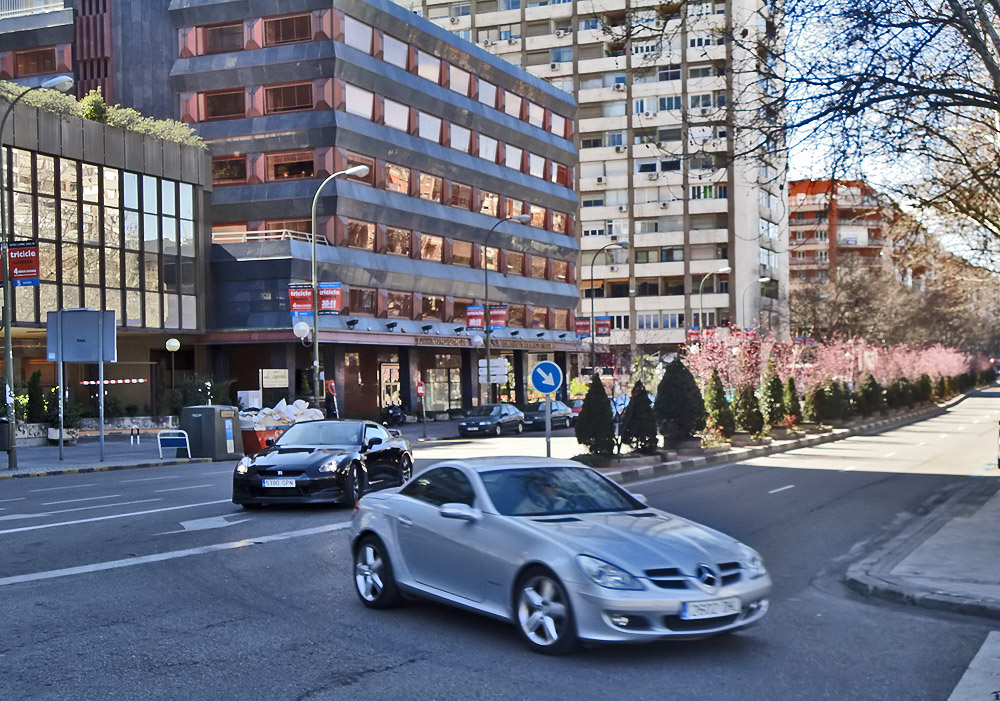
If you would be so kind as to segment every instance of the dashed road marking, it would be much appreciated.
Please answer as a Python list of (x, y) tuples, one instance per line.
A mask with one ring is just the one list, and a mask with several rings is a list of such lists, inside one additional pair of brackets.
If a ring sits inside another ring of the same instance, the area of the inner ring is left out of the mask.
[(121, 497), (120, 493), (119, 494), (110, 495), (95, 497), (49, 502), (43, 503), (40, 505), (45, 506), (58, 505), (83, 502)]
[(795, 485), (788, 485), (772, 490), (767, 493), (772, 494), (773, 494), (781, 492), (795, 487)]
[(200, 485), (194, 485), (182, 487), (157, 490), (154, 491), (154, 493), (160, 493), (171, 492), (194, 489), (204, 488), (213, 486), (210, 484), (204, 484)]
[(0, 535), (65, 526), (109, 520), (164, 512), (231, 502), (231, 498), (206, 502), (167, 507), (142, 511), (111, 515), (53, 523), (4, 530), (0, 530)]
[(885, 453), (884, 458), (890, 458), (897, 454), (894, 452), (890, 452), (886, 454)]
[(19, 497), (21, 498), (16, 498), (0, 499), (0, 503), (4, 503), (23, 500), (26, 500), (26, 497)]
[(183, 477), (183, 475), (173, 475), (169, 476), (162, 477), (142, 478), (125, 480), (121, 480), (122, 483), (133, 483), (140, 482), (155, 481), (177, 479)]
[(75, 489), (90, 487), (96, 487), (96, 484), (82, 484), (78, 485), (70, 486), (55, 487), (36, 489), (28, 490), (34, 492), (42, 492), (62, 490)]

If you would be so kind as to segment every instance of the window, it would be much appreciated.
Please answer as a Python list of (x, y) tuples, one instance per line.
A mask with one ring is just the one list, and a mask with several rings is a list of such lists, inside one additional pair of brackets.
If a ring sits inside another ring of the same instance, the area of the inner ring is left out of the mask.
[(454, 240), (452, 243), (452, 264), (467, 267), (472, 267), (473, 245), (469, 242)]
[(344, 21), (344, 43), (367, 54), (371, 54), (372, 40), (372, 28), (369, 26), (349, 16), (345, 16)]
[(708, 108), (712, 107), (713, 101), (711, 93), (706, 93), (702, 94), (694, 94), (690, 95), (690, 106), (692, 109), (701, 108)]
[(470, 80), (470, 74), (466, 71), (449, 64), (449, 85), (450, 89), (464, 96), (468, 95)]
[(349, 313), (353, 314), (368, 315), (374, 315), (377, 309), (376, 305), (377, 295), (376, 290), (368, 288), (351, 287), (348, 296)]
[(244, 38), (244, 25), (242, 21), (217, 25), (202, 28), (201, 32), (204, 54), (211, 54), (238, 51), (243, 50), (245, 45)]
[(535, 278), (542, 279), (546, 278), (547, 261), (544, 257), (532, 255), (530, 259), (531, 266), (530, 271), (530, 277)]
[(386, 253), (409, 257), (411, 253), (411, 232), (408, 230), (391, 227), (386, 228)]
[(56, 71), (55, 47), (45, 48), (19, 52), (15, 54), (16, 69), (16, 77), (22, 77), (41, 74), (52, 73)]
[(570, 233), (567, 229), (569, 221), (567, 215), (564, 213), (554, 211), (552, 214), (552, 221), (551, 230), (558, 233), (566, 234)]
[(386, 189), (392, 191), (408, 195), (409, 193), (410, 170), (402, 166), (391, 164), (386, 164)]
[(266, 155), (266, 162), (267, 169), (266, 176), (268, 181), (273, 181), (314, 177), (314, 167), (313, 152), (308, 150)]
[(479, 91), (478, 96), (479, 102), (495, 109), (496, 104), (497, 88), (492, 84), (480, 79), (479, 82)]
[(507, 198), (506, 203), (506, 217), (510, 217), (521, 214), (523, 211), (523, 201), (512, 198)]
[(529, 167), (528, 171), (530, 175), (541, 178), (544, 177), (545, 159), (540, 155), (529, 153)]
[(346, 157), (347, 162), (345, 167), (350, 168), (362, 165), (367, 166), (369, 170), (366, 175), (355, 175), (347, 176), (347, 179), (374, 186), (374, 176), (375, 162), (373, 158), (351, 152), (347, 152)]
[(451, 193), (450, 206), (457, 207), (467, 210), (471, 209), (472, 203), (472, 187), (464, 184), (454, 183), (451, 189)]
[(712, 66), (701, 66), (699, 67), (693, 67), (689, 69), (689, 78), (710, 78), (714, 76), (715, 72)]
[(408, 53), (408, 45), (388, 35), (383, 35), (383, 60), (404, 70), (408, 69), (407, 61)]
[(375, 236), (375, 225), (372, 223), (349, 219), (347, 226), (346, 246), (368, 250), (374, 250)]
[(637, 315), (637, 329), (658, 329), (660, 324), (660, 317), (659, 313), (641, 313)]
[(440, 69), (441, 63), (439, 59), (425, 52), (417, 50), (417, 75), (426, 79), (436, 84), (439, 83)]
[(438, 202), (442, 202), (443, 184), (442, 178), (425, 173), (421, 173), (419, 177), (419, 190), (418, 195), (421, 199), (430, 200)]
[(550, 132), (559, 137), (564, 137), (566, 128), (566, 118), (556, 114), (551, 114), (550, 119)]
[(534, 307), (532, 314), (532, 327), (544, 329), (548, 327), (548, 309), (543, 307)]
[(658, 76), (659, 81), (664, 81), (679, 80), (681, 76), (681, 69), (679, 65), (668, 65), (668, 66), (659, 67)]
[(312, 40), (311, 16), (306, 14), (296, 16), (271, 19), (264, 19), (264, 46), (270, 46), (308, 41)]
[(245, 94), (243, 89), (204, 94), (206, 119), (221, 119), (245, 116)]
[(481, 213), (496, 217), (497, 215), (499, 198), (497, 194), (480, 190), (480, 211)]
[[(273, 220), (264, 222), (267, 230), (284, 230), (310, 234), (312, 229), (310, 219), (298, 219), (294, 220)], [(247, 226), (241, 224), (238, 230), (245, 231)], [(213, 227), (213, 231), (218, 230), (218, 227)]]
[(214, 185), (220, 185), (245, 183), (247, 179), (247, 168), (245, 156), (224, 156), (212, 158), (212, 181)]
[(422, 318), (444, 321), (444, 297), (433, 295), (424, 295), (422, 301), (421, 308)]
[(676, 142), (682, 140), (682, 129), (678, 127), (676, 128), (668, 128), (660, 129), (658, 135), (658, 140), (662, 142)]
[(371, 92), (346, 83), (345, 88), (345, 108), (346, 112), (364, 117), (368, 119), (372, 119), (374, 95)]
[(684, 260), (684, 251), (683, 247), (678, 246), (676, 247), (665, 247), (660, 250), (660, 262), (679, 262)]
[(531, 102), (528, 102), (528, 122), (537, 127), (543, 127), (545, 110), (542, 106)]
[(418, 135), (422, 138), (429, 140), (435, 143), (440, 143), (441, 127), (441, 119), (422, 111), (418, 111)]
[(383, 112), (384, 124), (393, 128), (406, 132), (409, 130), (409, 107), (401, 103), (385, 98), (384, 103)]
[(568, 282), (569, 270), (569, 265), (568, 261), (552, 260), (552, 279), (557, 281)]
[(676, 110), (681, 110), (683, 104), (681, 96), (678, 95), (672, 96), (661, 97), (659, 100), (659, 108), (661, 111)]
[(517, 251), (508, 251), (506, 254), (506, 274), (512, 274), (523, 275), (524, 268), (525, 254)]
[(479, 137), (479, 157), (494, 163), (496, 162), (498, 141), (497, 140), (481, 134)]
[(470, 483), (463, 473), (457, 469), (445, 467), (427, 471), (411, 481), (401, 492), (405, 496), (438, 506), (448, 503), (460, 503), (472, 506), (474, 502), (474, 492)]
[(598, 148), (603, 147), (604, 143), (603, 136), (599, 134), (587, 137), (581, 139), (581, 148)]
[(592, 194), (586, 194), (581, 196), (581, 207), (593, 207), (604, 206), (605, 202), (603, 194), (597, 193)]
[(387, 315), (391, 317), (412, 318), (413, 306), (413, 298), (411, 293), (407, 292), (397, 292), (389, 291), (387, 294)]
[(529, 223), (532, 226), (540, 228), (545, 228), (545, 220), (546, 210), (544, 207), (536, 205), (530, 205), (529, 210), (531, 218)]
[(483, 254), (483, 267), (490, 270), (497, 271), (499, 270), (499, 249), (492, 247), (485, 247)]
[(420, 259), (441, 262), (443, 261), (443, 237), (426, 234), (421, 236), (420, 255)]
[(265, 113), (270, 114), (309, 109), (314, 107), (312, 92), (312, 84), (306, 83), (304, 84), (265, 88)]
[(520, 96), (510, 91), (506, 91), (505, 96), (504, 112), (509, 115), (517, 119), (520, 119), (522, 100)]
[(520, 171), (521, 169), (522, 151), (521, 149), (508, 144), (505, 149), (505, 157), (504, 162), (507, 167)]
[(470, 130), (453, 123), (450, 127), (450, 144), (451, 148), (467, 153), (469, 151), (471, 134)]

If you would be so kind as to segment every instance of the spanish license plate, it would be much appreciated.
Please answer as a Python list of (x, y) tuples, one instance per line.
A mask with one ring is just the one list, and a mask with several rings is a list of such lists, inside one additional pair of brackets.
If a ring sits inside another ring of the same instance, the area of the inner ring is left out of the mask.
[(681, 618), (686, 620), (690, 620), (721, 617), (737, 614), (741, 611), (741, 603), (739, 598), (734, 597), (730, 598), (722, 599), (712, 601), (696, 602), (687, 602), (682, 605)]
[(293, 488), (297, 485), (294, 479), (263, 479), (263, 487), (268, 488)]
[(474, 432), (479, 430), (478, 427), (475, 427), (471, 426), (466, 428), (466, 430), (470, 432)]

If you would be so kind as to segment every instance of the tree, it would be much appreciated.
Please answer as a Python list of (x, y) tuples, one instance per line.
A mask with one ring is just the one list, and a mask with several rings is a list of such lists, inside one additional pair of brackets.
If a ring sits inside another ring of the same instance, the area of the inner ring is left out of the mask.
[(764, 421), (754, 389), (751, 385), (744, 384), (737, 387), (733, 404), (733, 410), (737, 426), (742, 430), (754, 435), (761, 433), (764, 426)]
[(785, 411), (787, 416), (792, 418), (795, 423), (802, 421), (802, 411), (793, 377), (789, 376), (784, 386), (783, 400), (785, 407)]
[(666, 440), (675, 441), (691, 437), (695, 431), (702, 430), (705, 426), (705, 408), (701, 393), (690, 371), (681, 361), (679, 357), (675, 357), (673, 361), (667, 364), (657, 389), (656, 400), (654, 408), (661, 432)]
[(705, 391), (704, 400), (707, 417), (707, 427), (717, 429), (723, 437), (728, 438), (735, 433), (735, 419), (724, 390), (718, 371), (714, 370)]
[(26, 418), (28, 423), (38, 423), (46, 421), (46, 411), (45, 402), (42, 390), (41, 379), (41, 370), (36, 370), (32, 374), (29, 380), (27, 388), (27, 403), (26, 410), (27, 414)]
[(615, 441), (613, 417), (609, 400), (603, 384), (598, 374), (594, 374), (592, 378), (579, 415), (575, 425), (575, 434), (578, 442), (586, 447), (590, 453), (601, 455), (610, 455), (614, 452)]
[(641, 381), (636, 381), (629, 402), (623, 414), (621, 425), (622, 440), (628, 444), (632, 449), (643, 454), (655, 455), (657, 447), (657, 439), (656, 420), (647, 390)]
[(86, 119), (104, 124), (108, 123), (109, 109), (103, 98), (100, 87), (89, 91), (80, 101), (81, 116)]
[(766, 426), (779, 426), (784, 419), (786, 412), (783, 399), (783, 387), (775, 371), (773, 361), (769, 361), (760, 389), (760, 409)]

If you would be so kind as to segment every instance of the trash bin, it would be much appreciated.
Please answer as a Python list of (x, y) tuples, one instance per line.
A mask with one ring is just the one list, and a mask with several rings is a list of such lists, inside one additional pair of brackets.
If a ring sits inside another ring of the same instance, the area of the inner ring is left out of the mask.
[(8, 428), (9, 422), (8, 418), (5, 416), (0, 418), (0, 451), (9, 452), (9, 432)]
[(269, 438), (276, 440), (284, 430), (284, 428), (279, 429), (268, 429), (264, 430), (244, 429), (242, 432), (242, 442), (244, 453), (248, 455), (254, 455), (264, 450), (268, 447), (266, 442)]
[(225, 460), (241, 458), (243, 454), (242, 440), (237, 438), (240, 428), (237, 408), (232, 406), (216, 405), (202, 405), (181, 408), (180, 429), (187, 432), (192, 457), (205, 457), (215, 460)]

